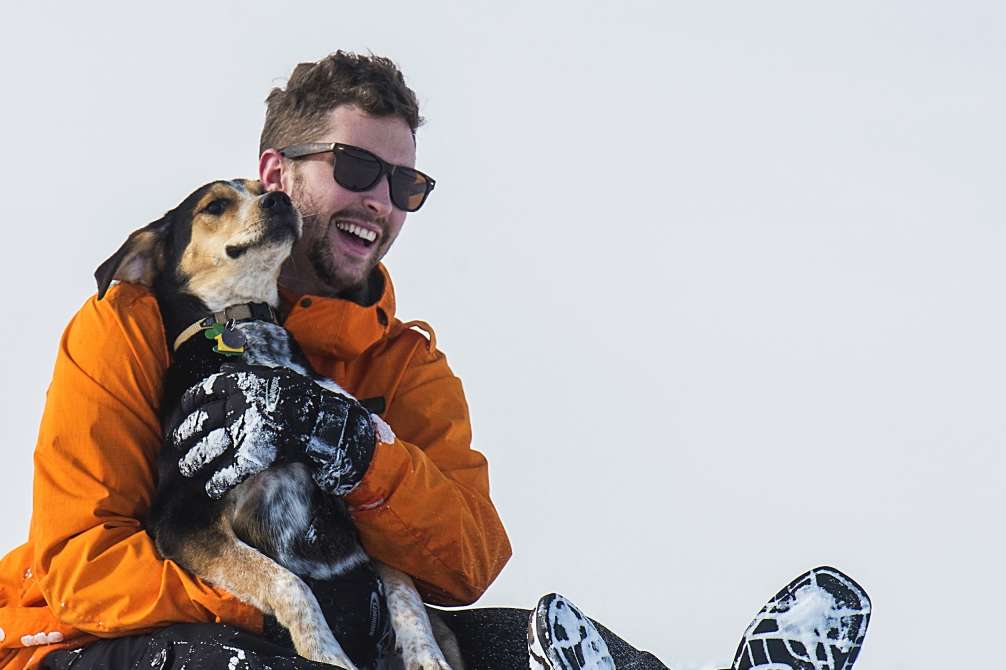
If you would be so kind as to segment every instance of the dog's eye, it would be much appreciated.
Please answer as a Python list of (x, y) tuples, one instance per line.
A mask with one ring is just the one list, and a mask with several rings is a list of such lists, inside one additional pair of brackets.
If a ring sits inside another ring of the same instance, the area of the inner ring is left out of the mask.
[(223, 214), (230, 202), (224, 198), (220, 198), (213, 201), (205, 207), (202, 211), (209, 214), (216, 216)]

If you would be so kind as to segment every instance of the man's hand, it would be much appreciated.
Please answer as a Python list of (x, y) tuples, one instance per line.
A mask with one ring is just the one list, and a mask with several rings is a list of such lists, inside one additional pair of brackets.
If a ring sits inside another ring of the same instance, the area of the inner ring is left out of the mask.
[(178, 421), (172, 422), (167, 432), (168, 446), (182, 455), (178, 463), (182, 476), (192, 477), (211, 466), (213, 473), (206, 485), (207, 495), (216, 500), (249, 477), (269, 467), (280, 457), (289, 461), (305, 460), (311, 465), (315, 482), (327, 493), (344, 496), (358, 484), (370, 463), (375, 446), (375, 434), (368, 411), (353, 399), (324, 389), (309, 378), (285, 368), (229, 365), (185, 393), (182, 398)]

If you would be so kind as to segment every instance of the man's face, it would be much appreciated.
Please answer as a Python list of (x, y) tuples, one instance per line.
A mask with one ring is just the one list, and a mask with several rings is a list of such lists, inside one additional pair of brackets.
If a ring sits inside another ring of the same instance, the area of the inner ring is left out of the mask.
[[(353, 192), (337, 184), (333, 177), (333, 153), (324, 153), (295, 160), (282, 159), (280, 186), (291, 198), (303, 217), (303, 232), (284, 267), (280, 282), (302, 292), (332, 295), (361, 285), (390, 248), (405, 221), (406, 213), (393, 205), (390, 198), (388, 179), (384, 177), (369, 191)], [(407, 123), (399, 117), (375, 117), (367, 115), (353, 106), (342, 105), (329, 114), (328, 133), (311, 141), (324, 143), (339, 142), (366, 149), (391, 164), (415, 167), (416, 148), (412, 133)], [(368, 241), (350, 231), (354, 227), (377, 235), (375, 240)], [(264, 177), (267, 188), (274, 188)]]

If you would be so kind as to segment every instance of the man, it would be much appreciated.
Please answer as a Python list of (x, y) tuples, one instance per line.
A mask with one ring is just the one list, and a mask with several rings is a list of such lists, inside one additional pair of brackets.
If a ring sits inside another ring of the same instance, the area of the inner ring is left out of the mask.
[[(287, 191), (304, 216), (304, 232), (280, 276), (282, 318), (319, 372), (334, 379), (383, 416), (397, 435), (341, 462), (345, 497), (368, 554), (411, 575), (428, 603), (463, 606), (477, 600), (510, 557), (510, 544), (489, 496), (487, 460), (473, 449), (464, 395), (427, 325), (397, 321), (391, 279), (380, 262), (400, 232), (407, 214), (422, 205), (434, 183), (415, 169), (415, 132), (421, 121), (415, 96), (391, 60), (338, 52), (316, 63), (299, 64), (284, 89), (272, 90), (260, 147), (259, 176), (266, 189)], [(0, 560), (0, 668), (124, 667), (230, 667), (316, 668), (277, 643), (260, 611), (160, 558), (141, 523), (154, 491), (154, 462), (163, 440), (157, 410), (169, 350), (155, 299), (146, 288), (124, 283), (113, 287), (101, 302), (91, 298), (72, 320), (62, 338), (35, 454), (34, 508), (29, 541)], [(473, 610), (448, 613), (471, 665), (484, 668), (524, 666), (527, 610)], [(617, 656), (655, 668), (643, 656), (604, 632)], [(237, 467), (244, 478), (265, 466), (231, 463), (226, 454), (208, 467)], [(556, 621), (543, 613), (536, 622), (544, 636)], [(551, 598), (549, 612), (566, 607), (565, 600)]]

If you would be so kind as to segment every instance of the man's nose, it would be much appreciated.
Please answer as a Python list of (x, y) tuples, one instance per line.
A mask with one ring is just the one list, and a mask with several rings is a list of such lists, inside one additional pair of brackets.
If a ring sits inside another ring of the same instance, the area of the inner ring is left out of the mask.
[(387, 176), (383, 176), (373, 188), (363, 193), (364, 199), (364, 205), (377, 216), (385, 217), (391, 214), (393, 205), (390, 196), (390, 184)]

